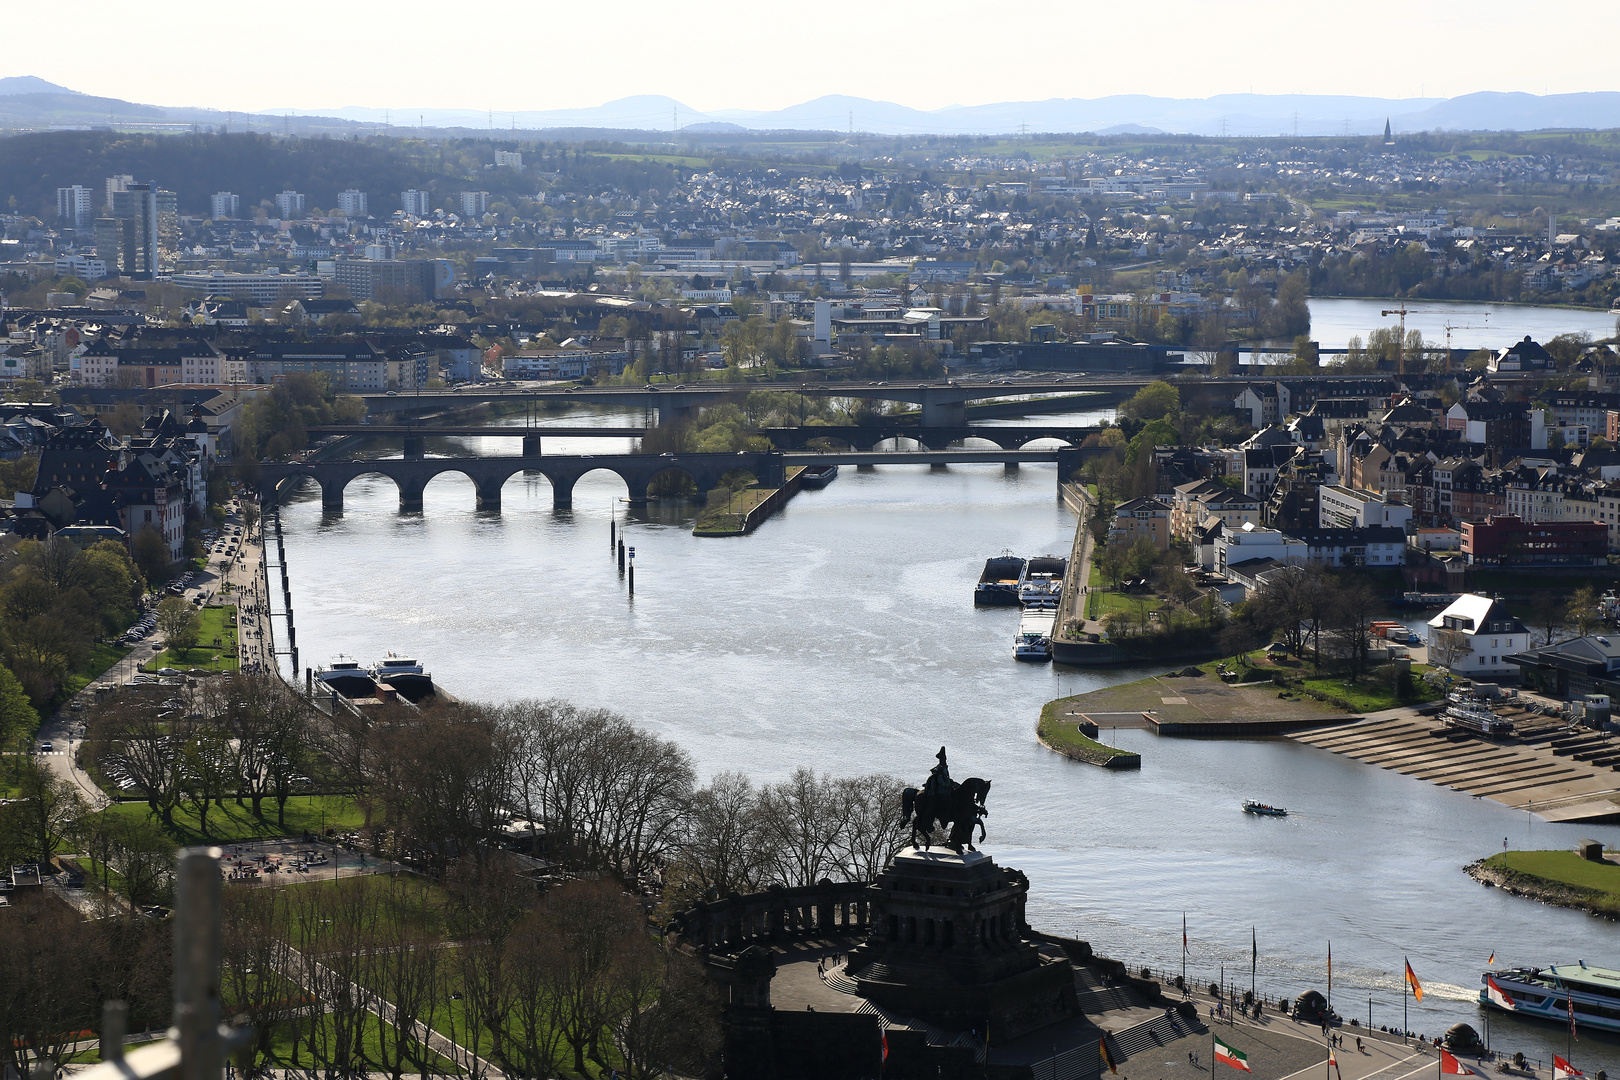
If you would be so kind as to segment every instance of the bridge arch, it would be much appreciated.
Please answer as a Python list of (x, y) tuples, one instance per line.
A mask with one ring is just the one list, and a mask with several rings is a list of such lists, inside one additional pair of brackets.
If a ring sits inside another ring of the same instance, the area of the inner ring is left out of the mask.
[(934, 448), (909, 435), (890, 435), (879, 440), (870, 448), (874, 452), (902, 451), (911, 450), (928, 451)]

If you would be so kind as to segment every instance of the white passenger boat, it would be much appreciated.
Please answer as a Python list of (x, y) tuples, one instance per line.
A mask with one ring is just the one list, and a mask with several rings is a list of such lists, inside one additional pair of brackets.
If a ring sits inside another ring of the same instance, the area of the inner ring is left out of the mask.
[(1586, 1028), (1620, 1033), (1620, 970), (1589, 966), (1584, 961), (1541, 968), (1524, 967), (1483, 973), (1479, 1000), (1481, 1005), (1527, 1017), (1568, 1025), (1572, 1016), (1577, 1029)]

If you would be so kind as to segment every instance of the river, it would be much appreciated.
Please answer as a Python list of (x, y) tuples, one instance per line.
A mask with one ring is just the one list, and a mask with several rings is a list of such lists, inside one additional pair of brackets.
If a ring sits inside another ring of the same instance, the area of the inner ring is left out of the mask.
[[(1415, 300), (1408, 302), (1407, 331), (1420, 330), (1426, 343), (1445, 345), (1447, 323), (1452, 326), (1451, 343), (1453, 348), (1505, 348), (1528, 335), (1541, 344), (1560, 333), (1587, 331), (1597, 340), (1615, 336), (1617, 312), (1525, 305)], [(1344, 348), (1353, 335), (1365, 341), (1372, 329), (1399, 325), (1399, 316), (1385, 316), (1381, 313), (1400, 304), (1387, 299), (1311, 298), (1311, 336), (1322, 348)]]
[[(1433, 1035), (1459, 1019), (1482, 1026), (1474, 995), (1489, 952), (1505, 964), (1587, 960), (1620, 967), (1620, 927), (1476, 886), (1460, 867), (1510, 841), (1514, 847), (1567, 847), (1587, 835), (1620, 847), (1620, 828), (1548, 824), (1509, 809), (1284, 739), (1178, 740), (1121, 730), (1116, 741), (1142, 754), (1141, 773), (1113, 773), (1064, 760), (1037, 745), (1032, 729), (1043, 702), (1142, 674), (1020, 665), (1010, 658), (1016, 611), (973, 608), (970, 592), (987, 555), (1067, 553), (1076, 521), (1056, 500), (1053, 466), (847, 469), (826, 490), (803, 492), (747, 539), (694, 539), (691, 506), (628, 512), (618, 477), (596, 472), (578, 482), (572, 511), (555, 511), (543, 477), (513, 477), (497, 514), (475, 512), (471, 481), (447, 474), (428, 485), (421, 515), (400, 515), (393, 483), (373, 474), (350, 484), (341, 517), (324, 517), (313, 486), (293, 497), (282, 513), (302, 658), (320, 665), (339, 652), (367, 662), (390, 649), (419, 656), (450, 691), (467, 698), (562, 697), (615, 709), (687, 747), (701, 775), (740, 769), (769, 782), (804, 764), (837, 774), (880, 770), (921, 782), (940, 744), (949, 746), (954, 775), (992, 778), (987, 852), (1031, 875), (1030, 919), (1037, 927), (1090, 940), (1102, 954), (1179, 971), (1182, 913), (1190, 930), (1189, 976), (1208, 982), (1224, 966), (1246, 988), (1251, 926), (1259, 938), (1258, 990), (1270, 997), (1324, 988), (1328, 941), (1333, 942), (1335, 1007), (1365, 1022), (1369, 991), (1375, 1024), (1400, 1024), (1400, 960), (1407, 955), (1428, 991), (1409, 1026)], [(1492, 1018), (1493, 1044), (1544, 1059), (1564, 1045), (1562, 1030)], [(630, 599), (608, 549), (609, 514), (617, 514), (636, 553), (636, 595)], [(429, 440), (429, 454), (511, 454), (510, 439)], [(1583, 1035), (1575, 1060), (1589, 1068), (1620, 1066), (1620, 1047)], [(1247, 796), (1290, 807), (1288, 819), (1253, 819), (1238, 811)], [(546, 453), (606, 451), (602, 441), (547, 440)], [(637, 422), (641, 414), (599, 410), (595, 423)], [(582, 410), (552, 418), (581, 424)]]

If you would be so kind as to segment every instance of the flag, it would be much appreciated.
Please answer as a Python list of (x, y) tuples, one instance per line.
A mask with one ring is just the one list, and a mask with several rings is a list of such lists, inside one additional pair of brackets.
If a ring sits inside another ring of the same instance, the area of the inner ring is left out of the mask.
[(1342, 1080), (1342, 1073), (1336, 1059), (1336, 1055), (1330, 1044), (1329, 1053), (1329, 1063), (1331, 1067), (1338, 1076), (1339, 1080)]
[(882, 1060), (885, 1064), (889, 1053), (886, 1035), (886, 1028), (881, 1031), (881, 1050)]
[(1106, 1035), (1099, 1038), (1099, 1053), (1102, 1064), (1107, 1068), (1110, 1073), (1117, 1074), (1117, 1067), (1108, 1049), (1106, 1039)]
[(1247, 1072), (1251, 1072), (1246, 1055), (1227, 1044), (1217, 1036), (1214, 1039), (1214, 1049), (1216, 1060), (1224, 1063), (1235, 1069)]
[(1489, 957), (1487, 962), (1487, 966), (1493, 965), (1495, 961), (1495, 955), (1493, 950)]
[(1572, 1039), (1578, 1040), (1575, 1008), (1574, 1007), (1573, 996), (1566, 986), (1566, 999), (1570, 1031)]
[(1554, 1065), (1553, 1074), (1554, 1080), (1568, 1080), (1575, 1077), (1583, 1077), (1584, 1075), (1581, 1071), (1577, 1070), (1564, 1058), (1554, 1055)]
[(1444, 1075), (1461, 1076), (1480, 1075), (1465, 1066), (1449, 1051), (1441, 1049), (1441, 1064), (1440, 1073)]
[(1486, 993), (1490, 1002), (1505, 1010), (1515, 1011), (1518, 1007), (1511, 997), (1495, 982), (1493, 978), (1486, 975)]
[(1416, 1001), (1421, 1002), (1423, 997), (1423, 992), (1421, 984), (1410, 965), (1409, 961), (1404, 961), (1405, 965), (1405, 978), (1410, 987)]

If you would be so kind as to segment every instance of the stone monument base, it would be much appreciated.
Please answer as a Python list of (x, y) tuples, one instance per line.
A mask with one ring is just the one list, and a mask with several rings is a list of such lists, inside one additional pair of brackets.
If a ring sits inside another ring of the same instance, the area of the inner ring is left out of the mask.
[(932, 847), (900, 851), (871, 888), (873, 914), (869, 939), (852, 951), (846, 970), (856, 985), (856, 992), (883, 1007), (955, 1029), (990, 1030), (994, 1039), (1010, 1039), (1077, 1014), (1073, 969), (1066, 958), (1044, 957), (1029, 939), (1023, 913), (1029, 885), (1022, 873), (997, 866), (987, 854)]

